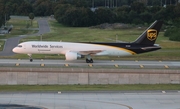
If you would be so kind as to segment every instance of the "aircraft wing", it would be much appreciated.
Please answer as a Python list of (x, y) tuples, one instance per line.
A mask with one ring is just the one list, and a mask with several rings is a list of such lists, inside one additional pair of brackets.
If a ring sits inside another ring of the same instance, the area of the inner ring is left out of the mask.
[(84, 55), (96, 55), (100, 53), (103, 53), (105, 51), (103, 50), (89, 50), (87, 51), (78, 51), (79, 54)]

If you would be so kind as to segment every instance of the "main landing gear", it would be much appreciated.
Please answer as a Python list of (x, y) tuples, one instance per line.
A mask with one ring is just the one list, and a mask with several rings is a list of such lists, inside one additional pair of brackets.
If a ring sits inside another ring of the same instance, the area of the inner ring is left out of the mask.
[(33, 61), (32, 54), (27, 54), (29, 57), (30, 62), (32, 62)]
[(93, 59), (87, 59), (86, 57), (86, 63), (93, 63)]
[(86, 58), (86, 63), (93, 63), (93, 60), (89, 54)]

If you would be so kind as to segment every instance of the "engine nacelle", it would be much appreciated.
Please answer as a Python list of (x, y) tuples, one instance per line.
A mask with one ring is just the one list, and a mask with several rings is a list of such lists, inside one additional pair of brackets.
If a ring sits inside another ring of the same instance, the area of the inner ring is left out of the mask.
[(65, 54), (66, 60), (70, 61), (75, 60), (77, 60), (78, 58), (82, 58), (83, 57), (79, 54), (75, 52), (68, 52)]

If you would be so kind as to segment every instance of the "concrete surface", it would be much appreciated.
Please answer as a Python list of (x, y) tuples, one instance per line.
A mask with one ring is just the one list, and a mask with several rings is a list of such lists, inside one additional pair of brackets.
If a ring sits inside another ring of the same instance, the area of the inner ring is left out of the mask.
[[(67, 92), (69, 93), (63, 92), (59, 93), (55, 92), (49, 93), (0, 93), (0, 104), (18, 105), (22, 105), (34, 107), (41, 107), (44, 109), (179, 109), (180, 107), (179, 102), (180, 104), (180, 94), (178, 91), (174, 92), (168, 92), (164, 91), (165, 93), (154, 91), (156, 92), (140, 92), (142, 93), (136, 92)], [(12, 108), (15, 109), (20, 109), (18, 108)], [(36, 108), (30, 108), (33, 109), (38, 109)], [(22, 108), (25, 109), (29, 109), (27, 108)]]
[[(95, 60), (94, 63), (90, 64), (85, 62), (85, 60), (66, 61), (65, 60), (55, 59), (34, 59), (33, 63), (28, 60), (30, 59), (0, 59), (0, 68), (1, 66), (12, 67), (16, 66), (25, 67), (61, 67), (69, 67), (67, 66), (73, 67), (77, 67), (81, 68), (84, 67), (101, 68), (107, 68), (105, 67), (112, 68), (119, 68), (124, 69), (122, 68), (137, 69), (173, 69), (180, 69), (180, 61), (122, 61), (118, 60), (114, 61), (108, 60)], [(28, 56), (26, 57), (28, 58)]]

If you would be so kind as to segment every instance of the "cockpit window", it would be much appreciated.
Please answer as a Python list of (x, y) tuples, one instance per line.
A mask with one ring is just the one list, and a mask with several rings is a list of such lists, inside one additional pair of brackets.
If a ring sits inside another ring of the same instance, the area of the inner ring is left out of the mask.
[(21, 45), (16, 46), (21, 48), (23, 46)]

